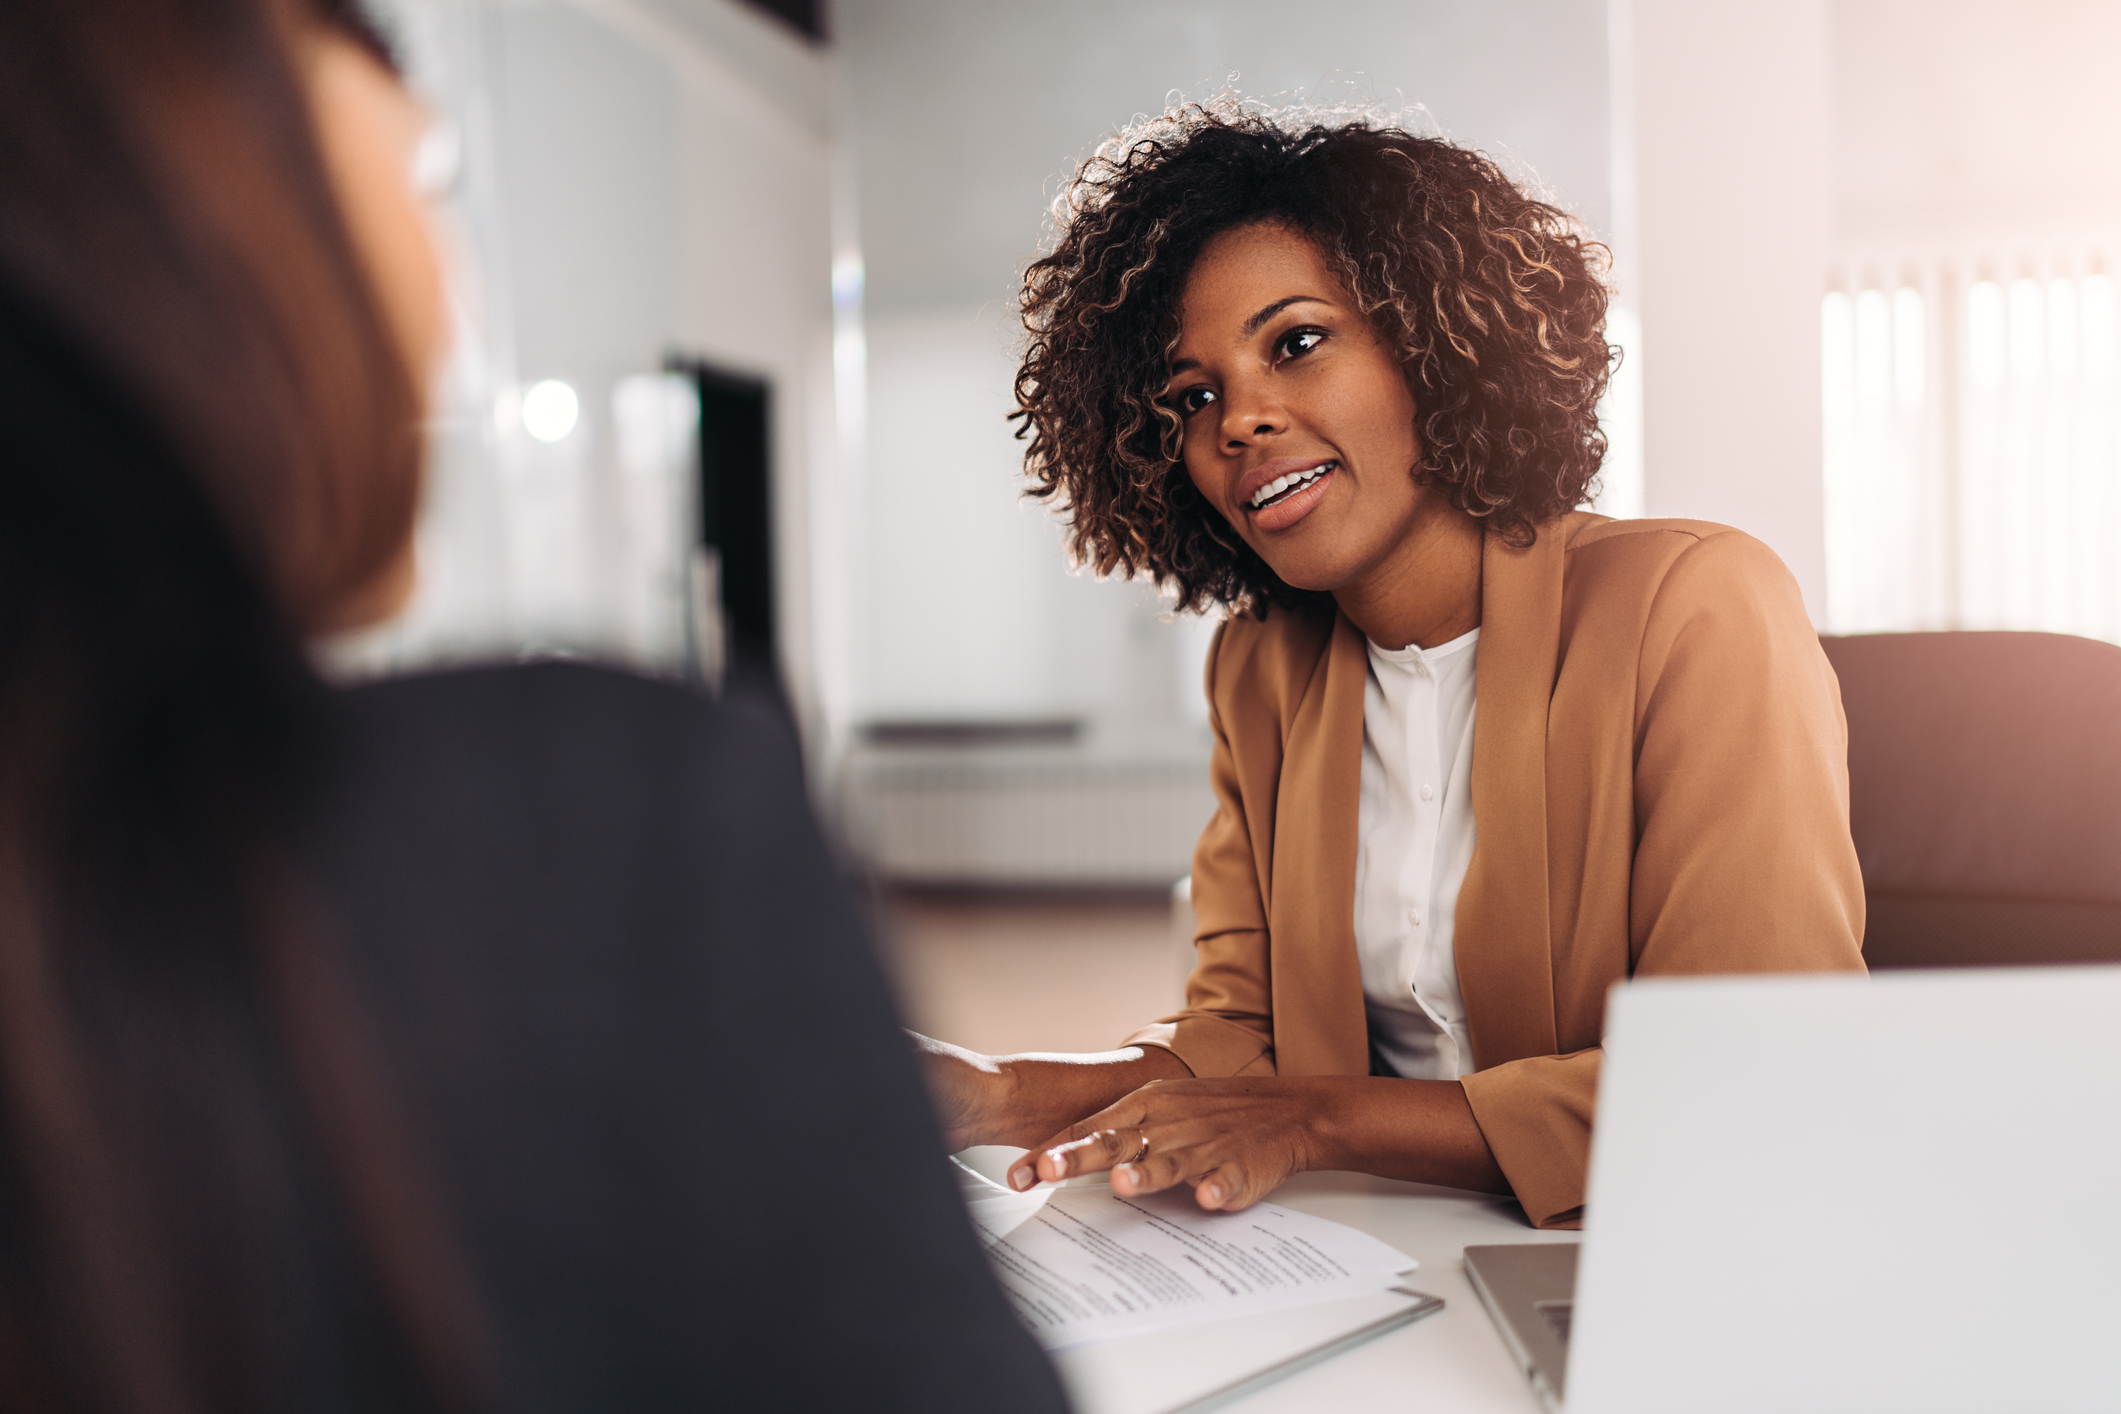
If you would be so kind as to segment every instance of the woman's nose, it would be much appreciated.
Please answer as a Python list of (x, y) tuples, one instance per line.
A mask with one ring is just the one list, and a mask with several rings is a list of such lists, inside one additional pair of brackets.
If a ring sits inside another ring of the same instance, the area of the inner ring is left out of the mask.
[(1273, 435), (1285, 429), (1287, 421), (1285, 409), (1265, 388), (1226, 388), (1221, 429), (1225, 446), (1234, 449), (1249, 445), (1264, 437)]

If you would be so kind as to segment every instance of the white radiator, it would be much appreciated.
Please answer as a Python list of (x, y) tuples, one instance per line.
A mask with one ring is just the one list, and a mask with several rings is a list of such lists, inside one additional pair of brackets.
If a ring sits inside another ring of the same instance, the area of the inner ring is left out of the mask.
[(1081, 749), (909, 749), (862, 747), (850, 752), (840, 771), (839, 788), (848, 840), (878, 877), (897, 882), (928, 884), (1166, 886), (1189, 871), (1194, 844), (1214, 809), (1204, 748), (1197, 754), (1096, 755)]

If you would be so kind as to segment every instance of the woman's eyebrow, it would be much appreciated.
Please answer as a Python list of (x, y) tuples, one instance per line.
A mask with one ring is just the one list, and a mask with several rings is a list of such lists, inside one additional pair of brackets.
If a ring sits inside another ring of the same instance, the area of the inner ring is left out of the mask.
[[(1287, 308), (1304, 303), (1331, 303), (1323, 298), (1304, 295), (1293, 295), (1275, 302), (1261, 309), (1248, 319), (1242, 327), (1243, 336), (1249, 338), (1270, 319)], [(1168, 376), (1173, 377), (1201, 366), (1198, 360), (1188, 358), (1174, 361), (1168, 368)]]
[(1259, 328), (1275, 315), (1292, 306), (1304, 303), (1329, 303), (1321, 298), (1305, 295), (1294, 295), (1275, 302), (1261, 309), (1248, 319), (1243, 327), (1243, 335), (1248, 338), (1257, 332)]

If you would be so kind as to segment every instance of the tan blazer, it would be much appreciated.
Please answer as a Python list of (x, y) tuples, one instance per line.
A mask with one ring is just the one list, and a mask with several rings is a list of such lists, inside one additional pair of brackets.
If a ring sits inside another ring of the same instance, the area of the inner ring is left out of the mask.
[[(1862, 970), (1864, 892), (1848, 825), (1846, 730), (1837, 686), (1789, 573), (1769, 549), (1742, 533), (1705, 522), (1610, 519), (1578, 512), (1541, 527), (1535, 545), (1518, 551), (1490, 536), (1484, 549), (1472, 787), (1477, 843), (1457, 907), (1455, 954), (1478, 1070), (1462, 1081), (1480, 1127), (1531, 1221), (1554, 1228), (1581, 1222), (1607, 989), (1630, 975)], [(1277, 611), (1265, 620), (1231, 619), (1218, 632), (1207, 667), (1218, 810), (1198, 843), (1192, 874), (1198, 953), (1184, 1009), (1128, 1039), (1170, 1048), (1197, 1074), (1366, 1075), (1370, 1052), (1353, 923), (1366, 653), (1363, 636), (1347, 619)]]

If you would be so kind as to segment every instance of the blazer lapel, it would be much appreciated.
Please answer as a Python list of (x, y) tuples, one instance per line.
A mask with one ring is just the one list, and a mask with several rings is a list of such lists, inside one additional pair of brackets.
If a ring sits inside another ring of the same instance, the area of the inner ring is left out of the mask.
[(1369, 1069), (1367, 1025), (1353, 924), (1364, 698), (1368, 661), (1362, 634), (1343, 616), (1336, 614), (1332, 637), (1285, 730), (1285, 757), (1278, 791), (1270, 909), (1271, 977), (1276, 1073), (1283, 1075), (1364, 1075)]
[(1459, 897), (1455, 928), (1455, 959), (1478, 1068), (1556, 1051), (1548, 893), (1546, 775), (1548, 717), (1558, 661), (1565, 541), (1561, 522), (1543, 525), (1535, 545), (1519, 551), (1488, 535), (1483, 552), (1482, 619), (1476, 670), (1476, 715), (1471, 787), (1478, 839)]

